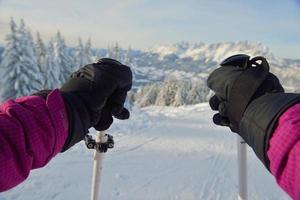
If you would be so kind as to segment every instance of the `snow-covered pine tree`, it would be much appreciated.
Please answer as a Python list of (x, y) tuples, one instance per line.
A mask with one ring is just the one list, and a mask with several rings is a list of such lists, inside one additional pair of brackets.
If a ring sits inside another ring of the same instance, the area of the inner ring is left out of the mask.
[(75, 65), (74, 63), (75, 69), (73, 70), (76, 70), (83, 66), (88, 64), (92, 62), (93, 62), (92, 55), (91, 46), (91, 42), (90, 38), (89, 38), (84, 46), (82, 43), (81, 37), (80, 39), (79, 37), (78, 44), (75, 49)]
[(113, 58), (119, 61), (121, 61), (121, 56), (120, 47), (118, 43), (119, 42), (116, 42), (114, 48), (113, 47), (114, 57)]
[(166, 106), (167, 104), (166, 97), (167, 99), (166, 95), (167, 97), (166, 90), (164, 88), (160, 88), (159, 93), (158, 91), (157, 97), (155, 103), (155, 105)]
[(59, 79), (60, 75), (60, 68), (56, 62), (55, 61), (55, 57), (53, 41), (51, 39), (48, 46), (48, 47), (46, 50), (47, 54), (46, 52), (45, 62), (46, 74), (45, 89), (51, 89), (59, 87), (60, 85), (61, 84)]
[(204, 82), (200, 80), (185, 80), (177, 79), (173, 77), (168, 77), (161, 83), (151, 83), (141, 87), (134, 96), (134, 102), (139, 106), (143, 107), (151, 105), (170, 106), (177, 106), (195, 104), (208, 101), (209, 90), (206, 86)]
[(18, 87), (18, 92), (17, 96), (22, 96), (31, 94), (33, 92), (43, 89), (43, 76), (41, 76), (41, 73), (39, 69), (38, 64), (35, 48), (35, 45), (30, 31), (26, 29), (25, 23), (23, 19), (22, 20), (21, 18), (19, 31), (18, 31), (20, 39), (21, 55), (21, 59), (20, 59), (22, 63), (18, 76), (17, 81), (15, 84), (16, 90)]
[(121, 57), (121, 52), (120, 47), (117, 41), (115, 44), (110, 46), (110, 45), (108, 46), (107, 51), (107, 57), (114, 59), (115, 59), (122, 62)]
[(37, 59), (35, 49), (32, 37), (30, 33), (26, 28), (24, 20), (21, 20), (20, 27), (18, 31), (15, 23), (12, 18), (10, 23), (11, 33), (7, 38), (7, 43), (3, 57), (2, 68), (4, 72), (3, 81), (5, 86), (2, 91), (2, 100), (28, 95), (43, 88), (41, 78), (38, 68)]
[(113, 58), (114, 54), (113, 56), (113, 46), (109, 45), (108, 45), (107, 49), (107, 53), (105, 57), (112, 58)]
[(124, 60), (124, 64), (128, 66), (130, 66), (132, 62), (131, 54), (131, 50), (132, 51), (130, 46), (129, 46), (126, 52)]
[(178, 87), (177, 85), (177, 90), (174, 98), (174, 102), (172, 104), (173, 106), (177, 106), (186, 105), (187, 103), (186, 99), (189, 91), (191, 87), (191, 82), (189, 81), (182, 81), (178, 80), (177, 83)]
[(209, 92), (209, 90), (203, 82), (197, 81), (193, 81), (192, 84), (192, 86), (190, 90), (187, 95), (187, 104), (195, 104), (206, 101), (206, 98)]
[(174, 102), (175, 96), (177, 89), (178, 85), (176, 83), (176, 79), (172, 77), (167, 77), (162, 86), (162, 87), (159, 92), (156, 99), (155, 105), (166, 106), (170, 106)]
[(92, 48), (91, 42), (91, 38), (88, 38), (88, 39), (86, 43), (84, 48), (85, 60), (85, 64), (88, 64), (93, 62), (94, 61), (93, 57)]
[(138, 92), (136, 96), (136, 102), (139, 106), (143, 107), (152, 105), (156, 105), (155, 104), (159, 90), (160, 89), (158, 84), (156, 83), (151, 83), (153, 84), (149, 84), (141, 88)]
[(75, 49), (75, 59), (74, 57), (75, 63), (74, 62), (75, 69), (73, 70), (76, 70), (78, 69), (82, 66), (86, 64), (85, 61), (85, 55), (84, 46), (83, 46), (81, 38), (78, 39), (78, 44)]
[(46, 57), (46, 47), (41, 37), (39, 32), (37, 32), (36, 37), (36, 42), (35, 47), (37, 59), (37, 63), (41, 76), (43, 77), (42, 81), (44, 88), (46, 85), (46, 81), (47, 77), (46, 74), (46, 70), (47, 70), (45, 65)]
[(6, 35), (6, 43), (4, 51), (2, 55), (1, 64), (1, 101), (5, 100), (12, 97), (15, 97), (17, 92), (14, 88), (14, 82), (15, 84), (17, 78), (16, 73), (16, 69), (19, 64), (20, 66), (19, 49), (19, 39), (17, 36), (17, 26), (13, 18), (11, 18), (10, 21), (10, 33)]
[(60, 70), (59, 76), (58, 80), (60, 81), (60, 83), (66, 82), (65, 81), (70, 74), (74, 71), (73, 63), (68, 49), (62, 36), (61, 37), (61, 33), (58, 31), (54, 39), (53, 45), (54, 49), (54, 60), (57, 64)]

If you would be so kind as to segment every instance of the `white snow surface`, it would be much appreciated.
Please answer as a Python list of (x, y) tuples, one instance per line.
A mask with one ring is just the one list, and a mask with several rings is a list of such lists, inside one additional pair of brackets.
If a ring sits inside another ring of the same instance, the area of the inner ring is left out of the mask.
[[(213, 114), (206, 103), (191, 106), (175, 107), (160, 107), (134, 108), (130, 120), (124, 121), (116, 121), (108, 132), (115, 137), (115, 148), (109, 151), (105, 158), (101, 186), (101, 199), (110, 200), (214, 200), (237, 199), (238, 184), (237, 186), (237, 168), (236, 135), (226, 128), (216, 126), (210, 121)], [(79, 200), (89, 199), (92, 174), (93, 158), (93, 152), (80, 143), (67, 152), (57, 155), (46, 167), (32, 171), (29, 178), (23, 183), (11, 190), (0, 194), (0, 200), (64, 200), (68, 199)], [(276, 184), (274, 179), (255, 156), (252, 150), (248, 147), (248, 170), (249, 200), (283, 200), (289, 198)]]

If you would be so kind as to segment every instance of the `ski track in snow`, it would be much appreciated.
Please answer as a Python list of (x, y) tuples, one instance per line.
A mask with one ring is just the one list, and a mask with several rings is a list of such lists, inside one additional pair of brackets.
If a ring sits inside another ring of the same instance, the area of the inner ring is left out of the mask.
[[(107, 153), (102, 173), (101, 194), (102, 199), (109, 200), (212, 200), (237, 199), (237, 168), (236, 145), (236, 135), (231, 133), (226, 128), (214, 126), (211, 121), (212, 113), (209, 109), (207, 103), (197, 105), (177, 108), (161, 107), (150, 107), (142, 109), (134, 108), (131, 120), (125, 121), (117, 121), (109, 131), (115, 137), (115, 148)], [(74, 199), (78, 200), (89, 199), (92, 173), (92, 151), (86, 149), (82, 142), (67, 152), (56, 157), (45, 168), (32, 171), (28, 180), (11, 190), (0, 195), (0, 200), (57, 200)], [(266, 200), (280, 200), (289, 199), (287, 195), (276, 185), (275, 181), (255, 156), (251, 149), (248, 150), (249, 199)]]

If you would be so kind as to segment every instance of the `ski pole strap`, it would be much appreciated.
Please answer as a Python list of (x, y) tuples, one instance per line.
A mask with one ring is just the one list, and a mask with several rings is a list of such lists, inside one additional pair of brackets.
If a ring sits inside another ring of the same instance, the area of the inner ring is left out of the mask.
[(106, 139), (107, 137), (106, 141), (104, 141), (96, 142), (91, 135), (86, 135), (84, 139), (84, 141), (88, 149), (94, 149), (98, 152), (100, 153), (104, 153), (107, 152), (108, 149), (114, 148), (114, 141), (113, 136), (109, 135), (110, 134), (105, 134)]

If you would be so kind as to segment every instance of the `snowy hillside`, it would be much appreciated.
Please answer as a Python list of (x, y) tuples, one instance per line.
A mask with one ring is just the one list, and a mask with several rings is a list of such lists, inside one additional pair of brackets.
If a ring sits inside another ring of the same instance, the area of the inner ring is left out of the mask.
[[(115, 138), (115, 148), (108, 153), (104, 161), (104, 166), (102, 184), (102, 199), (109, 200), (212, 200), (237, 199), (237, 172), (236, 135), (232, 133), (226, 128), (214, 126), (211, 121), (212, 113), (206, 103), (192, 106), (182, 107), (149, 107), (142, 110), (135, 108), (131, 119), (125, 122), (117, 121), (109, 131)], [(82, 199), (89, 199), (92, 170), (92, 152), (84, 147), (82, 143), (77, 145), (67, 152), (57, 156), (45, 169), (34, 170), (27, 181), (10, 191), (2, 193), (0, 199), (11, 200), (29, 200), (40, 199), (45, 200)], [(287, 195), (278, 188), (273, 178), (249, 149), (248, 165), (249, 169), (249, 200), (280, 200), (289, 199)]]

